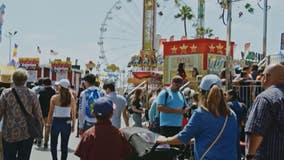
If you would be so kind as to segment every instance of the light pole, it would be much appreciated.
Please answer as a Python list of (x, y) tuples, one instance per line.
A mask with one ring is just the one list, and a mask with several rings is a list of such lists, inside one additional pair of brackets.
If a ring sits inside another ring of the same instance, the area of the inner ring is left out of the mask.
[(267, 1), (269, 0), (264, 0), (263, 2), (263, 6), (262, 8), (259, 2), (258, 5), (263, 11), (263, 46), (262, 55), (262, 59), (266, 57), (267, 51), (267, 10), (270, 9), (270, 6), (268, 6), (268, 2)]
[(227, 5), (228, 9), (227, 14), (227, 31), (226, 36), (227, 34), (226, 41), (226, 56), (227, 60), (226, 67), (226, 79), (228, 80), (227, 83), (226, 88), (227, 90), (231, 88), (231, 76), (230, 72), (231, 66), (230, 68), (231, 64), (231, 58), (230, 54), (231, 46), (230, 47), (231, 39), (231, 31), (232, 15), (232, 0), (227, 0)]
[(9, 63), (11, 60), (11, 51), (12, 47), (11, 49), (12, 46), (11, 42), (12, 44), (12, 38), (19, 32), (15, 31), (12, 33), (13, 32), (8, 32), (9, 44)]

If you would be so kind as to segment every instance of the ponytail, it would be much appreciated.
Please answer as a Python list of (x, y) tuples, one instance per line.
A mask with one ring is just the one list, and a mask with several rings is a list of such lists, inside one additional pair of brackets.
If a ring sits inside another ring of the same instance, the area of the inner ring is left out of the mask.
[(224, 97), (223, 92), (218, 86), (214, 84), (209, 91), (207, 98), (205, 101), (205, 106), (208, 110), (210, 112), (216, 116), (225, 116), (230, 114), (230, 110), (226, 104)]
[(71, 94), (69, 90), (70, 89), (68, 89), (61, 87), (60, 91), (59, 95), (60, 93), (61, 106), (69, 106), (71, 103)]

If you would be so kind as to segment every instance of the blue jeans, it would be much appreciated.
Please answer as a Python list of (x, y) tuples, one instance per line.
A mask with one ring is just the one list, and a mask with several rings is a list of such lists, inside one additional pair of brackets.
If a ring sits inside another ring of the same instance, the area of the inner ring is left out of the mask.
[(17, 142), (12, 142), (14, 143), (8, 142), (3, 139), (3, 154), (4, 160), (29, 160), (32, 148), (34, 138), (30, 138), (28, 139)]
[(53, 160), (57, 160), (57, 151), (58, 137), (61, 132), (61, 160), (65, 160), (67, 159), (68, 149), (68, 145), (69, 139), (71, 132), (71, 119), (69, 118), (58, 118), (54, 117), (53, 120), (51, 128), (51, 150), (52, 158)]
[(133, 113), (133, 117), (134, 125), (132, 126), (137, 127), (142, 127), (142, 117), (141, 113)]

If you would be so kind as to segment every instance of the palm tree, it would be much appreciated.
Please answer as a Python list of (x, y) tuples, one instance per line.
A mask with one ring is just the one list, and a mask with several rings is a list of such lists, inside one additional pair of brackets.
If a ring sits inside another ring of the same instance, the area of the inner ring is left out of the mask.
[(212, 38), (210, 37), (214, 36), (213, 31), (214, 30), (210, 28), (206, 28), (206, 29), (202, 27), (196, 27), (196, 37), (202, 37), (207, 36), (208, 38)]
[(175, 16), (175, 18), (181, 18), (181, 19), (184, 23), (184, 29), (186, 38), (187, 36), (187, 31), (186, 27), (187, 29), (186, 24), (187, 20), (190, 20), (188, 21), (192, 20), (193, 16), (194, 18), (194, 13), (193, 15), (192, 10), (189, 6), (186, 5), (182, 6), (179, 10), (179, 14), (178, 12)]

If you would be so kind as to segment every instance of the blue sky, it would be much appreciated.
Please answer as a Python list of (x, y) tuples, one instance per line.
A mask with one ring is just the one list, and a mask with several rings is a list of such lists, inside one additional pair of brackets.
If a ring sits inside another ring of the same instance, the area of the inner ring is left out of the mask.
[[(142, 22), (141, 15), (141, 0), (132, 0), (136, 2), (131, 4), (125, 2), (128, 0), (122, 0), (122, 10), (110, 9), (117, 0), (85, 0), (81, 1), (69, 0), (27, 0), (23, 1), (13, 0), (1, 0), (0, 4), (4, 3), (6, 6), (6, 12), (4, 16), (4, 23), (2, 29), (2, 41), (0, 44), (0, 53), (2, 57), (0, 60), (0, 64), (7, 64), (9, 53), (9, 39), (5, 36), (8, 32), (19, 31), (12, 39), (12, 44), (16, 42), (19, 46), (18, 51), (18, 57), (40, 57), (41, 64), (47, 63), (49, 59), (61, 58), (64, 59), (69, 56), (73, 62), (78, 59), (80, 65), (85, 65), (90, 59), (96, 63), (99, 62), (100, 48), (97, 43), (102, 35), (104, 39), (104, 49), (109, 62), (119, 65), (121, 68), (125, 67), (129, 60), (131, 55), (138, 54), (141, 47), (141, 26)], [(255, 11), (254, 15), (245, 14), (240, 18), (238, 18), (238, 10), (244, 10), (242, 6), (243, 2), (237, 2), (233, 4), (232, 40), (238, 45), (235, 51), (235, 57), (240, 57), (240, 52), (246, 42), (251, 42), (250, 50), (262, 52), (263, 22), (262, 10), (256, 6), (255, 0), (244, 0), (244, 2), (251, 2), (255, 7)], [(268, 12), (268, 24), (267, 53), (272, 54), (279, 53), (280, 47), (280, 36), (284, 31), (284, 24), (282, 22), (284, 15), (284, 0), (268, 0), (269, 4), (271, 8)], [(163, 37), (168, 38), (172, 35), (175, 35), (175, 39), (179, 39), (184, 34), (182, 21), (172, 18), (177, 11), (170, 0), (161, 1), (161, 7), (157, 10), (163, 10), (164, 14), (157, 22), (157, 32), (161, 33)], [(213, 33), (221, 39), (226, 39), (226, 27), (218, 17), (221, 13), (221, 9), (216, 4), (216, 0), (206, 0), (206, 16), (205, 25), (213, 29)], [(100, 28), (109, 10), (113, 15), (106, 21), (107, 25), (107, 31), (103, 33), (100, 32)], [(185, 0), (192, 8), (196, 14), (197, 6), (197, 0)], [(188, 25), (189, 35), (193, 37), (194, 31), (189, 23)], [(51, 48), (59, 53), (56, 57), (50, 54)], [(43, 53), (39, 55), (36, 51), (36, 46), (40, 46)]]

